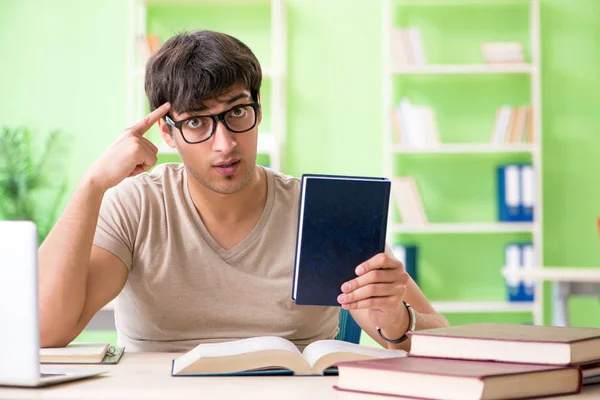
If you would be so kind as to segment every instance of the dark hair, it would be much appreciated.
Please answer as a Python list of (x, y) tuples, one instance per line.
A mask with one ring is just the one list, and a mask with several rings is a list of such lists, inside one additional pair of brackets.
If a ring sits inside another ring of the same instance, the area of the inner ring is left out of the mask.
[(243, 84), (250, 90), (253, 100), (257, 102), (262, 80), (262, 70), (256, 57), (250, 49), (239, 40), (227, 34), (206, 30), (191, 32), (185, 32), (172, 37), (149, 59), (146, 66), (145, 87), (151, 111), (166, 102), (171, 102), (172, 110), (181, 113), (203, 107), (203, 102), (217, 97), (238, 83)]

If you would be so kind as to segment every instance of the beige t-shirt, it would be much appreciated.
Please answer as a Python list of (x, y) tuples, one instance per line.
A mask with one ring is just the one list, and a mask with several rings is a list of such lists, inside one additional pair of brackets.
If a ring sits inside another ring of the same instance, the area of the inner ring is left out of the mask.
[(334, 338), (338, 331), (339, 307), (297, 306), (291, 298), (300, 180), (266, 169), (268, 193), (264, 211), (252, 232), (232, 249), (225, 250), (211, 237), (197, 213), (188, 189), (186, 172), (182, 164), (161, 164), (150, 173), (127, 179), (107, 192), (102, 203), (94, 243), (119, 257), (130, 271), (125, 287), (115, 301), (115, 318), (119, 346), (125, 346), (128, 351), (187, 351), (199, 344), (267, 335), (281, 336), (294, 342), (301, 350), (315, 340)]

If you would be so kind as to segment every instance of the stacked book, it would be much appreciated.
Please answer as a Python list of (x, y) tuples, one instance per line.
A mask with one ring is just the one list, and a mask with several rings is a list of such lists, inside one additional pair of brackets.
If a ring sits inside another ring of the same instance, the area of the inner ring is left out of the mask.
[(495, 121), (491, 136), (491, 143), (496, 145), (522, 143), (534, 143), (533, 132), (532, 107), (527, 106), (512, 107), (508, 105), (503, 105), (497, 109)]
[(436, 118), (434, 111), (428, 106), (412, 104), (409, 99), (403, 98), (393, 110), (392, 121), (395, 133), (396, 142), (407, 148), (425, 149), (438, 147), (440, 143)]
[(415, 181), (414, 177), (410, 176), (399, 176), (391, 179), (391, 193), (402, 223), (409, 225), (420, 225), (428, 223), (428, 220), (418, 188)]
[(485, 63), (490, 64), (499, 64), (524, 63), (524, 53), (523, 46), (518, 42), (484, 42), (481, 46), (482, 55)]
[(600, 375), (600, 328), (587, 328), (482, 323), (417, 331), (411, 334), (411, 350), (406, 357), (338, 363), (339, 378), (336, 386), (341, 398), (367, 399), (373, 396), (398, 396), (414, 398), (439, 399), (519, 399), (574, 394), (579, 393), (583, 384), (597, 383)]
[(394, 28), (391, 35), (391, 42), (393, 61), (397, 67), (408, 66), (421, 66), (426, 65), (426, 58), (421, 36), (420, 29), (413, 27), (408, 27), (406, 28)]

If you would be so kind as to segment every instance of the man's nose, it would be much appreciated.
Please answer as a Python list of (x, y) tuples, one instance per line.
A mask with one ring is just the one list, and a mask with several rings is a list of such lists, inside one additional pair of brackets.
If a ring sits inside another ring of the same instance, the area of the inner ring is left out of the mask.
[(215, 129), (213, 144), (213, 151), (217, 152), (221, 152), (225, 154), (229, 154), (237, 144), (235, 140), (234, 133), (230, 132), (224, 124), (220, 120)]

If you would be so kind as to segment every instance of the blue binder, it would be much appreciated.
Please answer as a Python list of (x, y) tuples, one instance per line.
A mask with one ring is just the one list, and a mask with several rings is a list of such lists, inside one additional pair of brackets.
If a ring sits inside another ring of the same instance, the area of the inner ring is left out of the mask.
[[(507, 296), (508, 301), (513, 302), (530, 302), (534, 300), (534, 284), (527, 284), (521, 279), (519, 279), (514, 281), (506, 280)], [(533, 245), (530, 243), (508, 243), (505, 248), (505, 265), (508, 269), (513, 268), (520, 269), (524, 268), (525, 259), (524, 254), (527, 247)]]
[(520, 220), (526, 222), (533, 222), (534, 214), (535, 192), (535, 176), (532, 164), (522, 164), (520, 167), (520, 191), (521, 195), (520, 214)]
[(500, 166), (497, 170), (498, 206), (498, 220), (504, 222), (516, 222), (521, 220), (521, 205), (520, 172), (520, 167), (514, 164)]
[(397, 244), (392, 247), (393, 254), (396, 258), (403, 263), (406, 271), (417, 284), (419, 284), (417, 263), (418, 251), (416, 245), (407, 245)]

